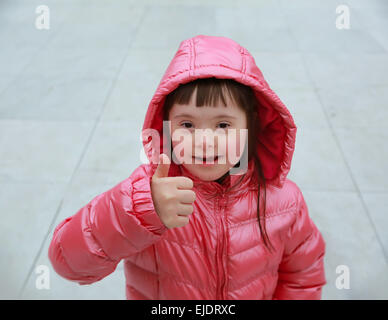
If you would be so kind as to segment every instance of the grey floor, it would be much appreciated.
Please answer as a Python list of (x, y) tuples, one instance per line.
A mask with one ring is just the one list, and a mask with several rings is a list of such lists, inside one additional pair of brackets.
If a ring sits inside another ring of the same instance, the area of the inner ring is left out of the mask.
[[(200, 34), (227, 36), (237, 41), (251, 52), (270, 85), (290, 110), (299, 129), (291, 171), (288, 177), (299, 185), (303, 192), (312, 217), (324, 236), (327, 244), (325, 263), (328, 283), (323, 290), (323, 299), (388, 299), (388, 293), (388, 125), (388, 1), (290, 1), (286, 0), (260, 1), (132, 1), (32, 0), (28, 1), (2, 0), (0, 4), (0, 241), (0, 299), (126, 299), (122, 262), (113, 274), (93, 285), (83, 286), (65, 280), (56, 274), (49, 263), (47, 252), (54, 227), (64, 218), (72, 215), (94, 197), (129, 176), (140, 163), (140, 132), (147, 106), (168, 64), (182, 40)], [(36, 6), (46, 4), (50, 10), (50, 30), (35, 29)], [(335, 27), (336, 6), (346, 4), (350, 13), (350, 30), (340, 30)], [(42, 274), (39, 266), (48, 266), (49, 289), (39, 287)], [(344, 275), (342, 265), (348, 269), (349, 289), (338, 285)]]

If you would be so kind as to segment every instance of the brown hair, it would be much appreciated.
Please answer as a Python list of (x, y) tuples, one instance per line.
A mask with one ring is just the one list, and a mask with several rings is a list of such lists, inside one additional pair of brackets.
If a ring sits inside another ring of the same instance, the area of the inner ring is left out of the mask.
[[(163, 109), (163, 121), (169, 121), (169, 113), (172, 107), (175, 103), (180, 104), (189, 104), (195, 89), (197, 89), (196, 96), (196, 106), (201, 107), (205, 105), (210, 106), (215, 106), (221, 100), (223, 105), (227, 108), (225, 94), (229, 94), (229, 96), (245, 113), (247, 118), (248, 140), (254, 143), (248, 143), (248, 161), (254, 159), (256, 174), (256, 179), (258, 186), (257, 217), (262, 238), (266, 247), (271, 251), (272, 245), (267, 234), (265, 226), (266, 196), (266, 182), (264, 177), (260, 160), (257, 153), (256, 141), (258, 132), (260, 132), (260, 123), (257, 119), (257, 108), (259, 103), (255, 96), (252, 88), (236, 81), (232, 79), (222, 79), (212, 77), (208, 78), (201, 78), (184, 84), (180, 84), (177, 88), (166, 96)], [(264, 195), (264, 205), (262, 218), (260, 212), (260, 189), (263, 185)], [(234, 186), (229, 187), (227, 191), (236, 188), (242, 180), (243, 174), (239, 180)], [(229, 173), (228, 171), (226, 175), (218, 180), (225, 178)], [(236, 166), (240, 165), (237, 162)], [(261, 224), (262, 219), (263, 225)]]

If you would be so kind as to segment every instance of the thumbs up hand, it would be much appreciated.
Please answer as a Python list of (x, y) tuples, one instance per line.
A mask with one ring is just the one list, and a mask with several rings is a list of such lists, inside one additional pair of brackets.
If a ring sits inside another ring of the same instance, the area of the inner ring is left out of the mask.
[(180, 177), (168, 177), (168, 173), (170, 165), (170, 160), (167, 155), (161, 154), (159, 157), (159, 164), (151, 180), (151, 192), (154, 205), (156, 211), (164, 225), (169, 229), (184, 226), (189, 223), (189, 215), (193, 213), (193, 208), (192, 204), (195, 200), (195, 192), (191, 190), (193, 187), (193, 182), (190, 178), (182, 176)]

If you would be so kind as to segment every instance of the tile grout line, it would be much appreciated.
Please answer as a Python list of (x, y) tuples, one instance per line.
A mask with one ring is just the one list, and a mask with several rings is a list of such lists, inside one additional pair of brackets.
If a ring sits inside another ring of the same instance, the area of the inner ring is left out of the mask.
[[(314, 92), (320, 104), (322, 110), (325, 116), (326, 120), (335, 142), (339, 150), (346, 167), (354, 186), (356, 193), (361, 201), (362, 206), (366, 214), (369, 221), (374, 232), (383, 254), (386, 263), (388, 263), (388, 256), (378, 232), (369, 211), (361, 192), (355, 179), (352, 171), (344, 153), (337, 135), (328, 115), (321, 98), (316, 84), (312, 77), (308, 68), (305, 62), (305, 58), (303, 52), (301, 52), (299, 46), (298, 47), (298, 51), (301, 56), (303, 67), (308, 77), (312, 84)], [(298, 45), (298, 42), (291, 29), (288, 23), (286, 16), (284, 14), (286, 23), (287, 23), (290, 36), (294, 39)]]
[(111, 94), (122, 71), (125, 63), (127, 59), (134, 40), (138, 32), (139, 27), (142, 23), (148, 11), (148, 5), (146, 5), (144, 10), (138, 23), (133, 34), (133, 36), (129, 43), (128, 47), (113, 79), (110, 87), (106, 96), (102, 107), (96, 119), (93, 127), (90, 133), (82, 153), (69, 180), (66, 188), (57, 209), (46, 233), (44, 237), (40, 247), (35, 257), (28, 273), (18, 294), (18, 299), (22, 299), (21, 298), (26, 288), (28, 282), (33, 272), (35, 266), (40, 256), (47, 239), (51, 233), (51, 231), (60, 212), (67, 194), (69, 191), (72, 182), (77, 172), (84, 157), (96, 130)]

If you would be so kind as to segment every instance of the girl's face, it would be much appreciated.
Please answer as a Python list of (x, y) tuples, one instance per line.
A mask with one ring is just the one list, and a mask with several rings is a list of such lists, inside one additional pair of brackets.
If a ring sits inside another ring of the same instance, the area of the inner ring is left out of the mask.
[(194, 93), (189, 104), (185, 105), (174, 104), (171, 109), (169, 115), (169, 122), (172, 141), (172, 146), (175, 157), (189, 172), (204, 181), (213, 181), (218, 179), (226, 173), (238, 162), (242, 155), (247, 141), (247, 121), (245, 112), (238, 107), (227, 97), (227, 108), (222, 103), (215, 107), (211, 106), (196, 107), (193, 101)]

